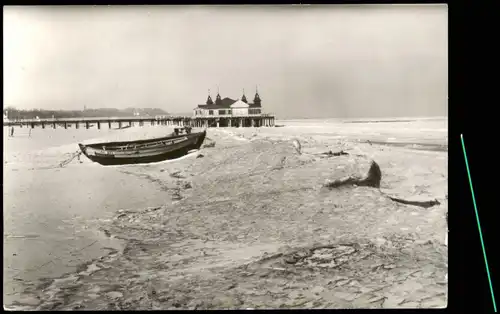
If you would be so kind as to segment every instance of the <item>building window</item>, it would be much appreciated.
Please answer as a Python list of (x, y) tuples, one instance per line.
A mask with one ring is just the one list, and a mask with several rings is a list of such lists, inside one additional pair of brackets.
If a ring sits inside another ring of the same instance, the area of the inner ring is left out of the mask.
[(213, 110), (209, 110), (209, 115), (213, 115)]
[(219, 110), (219, 115), (224, 115), (225, 114), (225, 110)]

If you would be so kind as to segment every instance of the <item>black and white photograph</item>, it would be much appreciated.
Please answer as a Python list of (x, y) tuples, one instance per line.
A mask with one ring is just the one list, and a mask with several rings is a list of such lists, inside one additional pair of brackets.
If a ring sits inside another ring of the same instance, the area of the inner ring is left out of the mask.
[(163, 310), (280, 309), (392, 309), (447, 308), (448, 296), (448, 7), (444, 4), (334, 5), (219, 5), (3, 6), (3, 142), (3, 266), (3, 303), (6, 310)]

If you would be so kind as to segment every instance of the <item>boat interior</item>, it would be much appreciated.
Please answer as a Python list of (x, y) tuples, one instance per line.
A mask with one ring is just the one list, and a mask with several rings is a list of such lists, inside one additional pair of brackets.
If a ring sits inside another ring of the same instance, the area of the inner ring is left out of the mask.
[(99, 149), (105, 151), (112, 151), (134, 149), (134, 150), (139, 149), (152, 148), (159, 147), (171, 144), (177, 139), (183, 138), (186, 136), (191, 134), (191, 127), (184, 127), (180, 128), (175, 128), (173, 133), (169, 136), (161, 138), (142, 140), (135, 141), (131, 142), (113, 142), (85, 145), (94, 149)]

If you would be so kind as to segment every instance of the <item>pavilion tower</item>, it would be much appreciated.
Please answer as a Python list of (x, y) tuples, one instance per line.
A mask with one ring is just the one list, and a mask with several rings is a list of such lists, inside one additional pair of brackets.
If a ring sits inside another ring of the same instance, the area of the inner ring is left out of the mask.
[(214, 103), (211, 97), (210, 92), (210, 88), (208, 91), (208, 97), (206, 103), (208, 105), (212, 105)]
[(260, 108), (261, 104), (261, 99), (259, 95), (257, 87), (256, 88), (256, 93), (254, 98), (254, 102), (253, 100), (255, 106), (259, 106)]
[(244, 88), (243, 91), (243, 95), (241, 99), (242, 102), (247, 103), (248, 103), (247, 98), (246, 99)]
[(218, 92), (216, 98), (215, 104), (219, 106), (222, 105), (222, 100), (219, 92), (219, 88), (218, 87)]

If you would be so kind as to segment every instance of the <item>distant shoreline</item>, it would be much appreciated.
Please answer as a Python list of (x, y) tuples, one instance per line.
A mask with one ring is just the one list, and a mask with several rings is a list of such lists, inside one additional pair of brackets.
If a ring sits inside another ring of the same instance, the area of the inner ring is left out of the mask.
[(414, 122), (418, 120), (371, 120), (365, 121), (357, 120), (355, 121), (346, 121), (342, 123), (385, 123), (406, 122)]
[(381, 123), (404, 122), (429, 121), (440, 120), (448, 120), (448, 117), (444, 116), (435, 116), (431, 117), (396, 117), (364, 118), (290, 118), (286, 119), (284, 118), (276, 119), (276, 121), (315, 121), (330, 122), (353, 123)]

